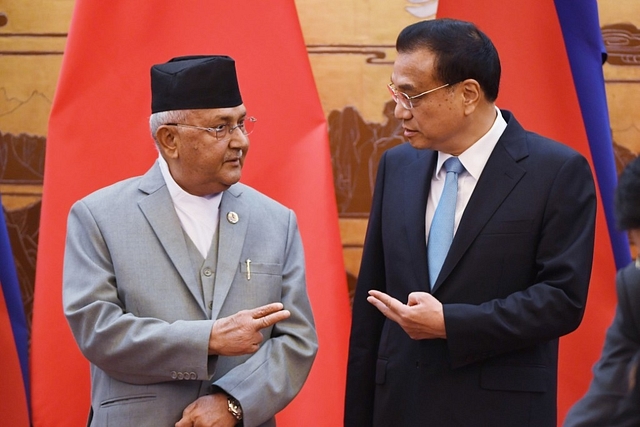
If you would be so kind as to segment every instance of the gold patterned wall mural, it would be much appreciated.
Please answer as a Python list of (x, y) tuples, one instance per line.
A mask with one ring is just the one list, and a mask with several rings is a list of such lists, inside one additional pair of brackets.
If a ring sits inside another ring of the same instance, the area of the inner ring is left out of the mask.
[(604, 39), (608, 54), (608, 59), (604, 69), (608, 103), (613, 139), (618, 148), (619, 159), (623, 161), (630, 156), (637, 156), (640, 151), (640, 83), (640, 2), (633, 0), (599, 0), (600, 21)]
[[(378, 159), (383, 151), (401, 142), (399, 123), (393, 118), (393, 105), (385, 88), (395, 56), (394, 43), (398, 32), (408, 24), (433, 17), (438, 0), (392, 0), (376, 2), (365, 0), (295, 0), (311, 64), (328, 124), (345, 264), (351, 289), (357, 276)], [(26, 309), (30, 320), (37, 246), (47, 121), (55, 90), (73, 7), (74, 0), (4, 0), (0, 5), (0, 189)], [(619, 168), (640, 151), (640, 110), (636, 107), (640, 92), (640, 3), (636, 0), (599, 0), (602, 31), (610, 57), (604, 68), (612, 131)]]
[(73, 1), (4, 0), (0, 5), (0, 191), (23, 299), (30, 326), (37, 248), (47, 123), (63, 54)]

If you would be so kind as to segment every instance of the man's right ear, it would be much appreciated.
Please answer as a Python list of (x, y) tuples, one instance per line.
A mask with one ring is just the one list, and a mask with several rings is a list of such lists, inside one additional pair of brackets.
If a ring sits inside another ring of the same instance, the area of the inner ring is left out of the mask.
[(165, 158), (177, 158), (177, 146), (179, 135), (176, 127), (172, 126), (163, 125), (158, 128), (156, 135), (156, 140), (157, 140), (159, 149), (161, 150)]

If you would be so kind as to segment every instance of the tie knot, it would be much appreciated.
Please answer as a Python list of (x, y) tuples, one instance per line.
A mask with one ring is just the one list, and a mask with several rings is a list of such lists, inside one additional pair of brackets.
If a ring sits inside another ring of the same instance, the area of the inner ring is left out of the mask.
[(447, 172), (453, 172), (457, 174), (459, 174), (465, 170), (464, 166), (462, 164), (459, 160), (458, 157), (451, 157), (445, 161), (443, 166)]

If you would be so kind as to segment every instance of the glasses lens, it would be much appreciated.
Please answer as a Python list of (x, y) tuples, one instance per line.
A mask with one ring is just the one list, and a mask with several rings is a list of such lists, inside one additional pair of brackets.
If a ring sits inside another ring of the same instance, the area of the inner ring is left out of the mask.
[(413, 107), (410, 100), (405, 97), (404, 93), (400, 92), (397, 91), (392, 85), (393, 84), (388, 84), (387, 86), (392, 98), (396, 103), (401, 105), (402, 107), (406, 109), (410, 109)]
[(255, 126), (255, 122), (258, 120), (253, 117), (248, 117), (244, 122), (242, 126), (240, 126), (240, 128), (244, 135), (248, 135), (252, 133), (254, 129)]

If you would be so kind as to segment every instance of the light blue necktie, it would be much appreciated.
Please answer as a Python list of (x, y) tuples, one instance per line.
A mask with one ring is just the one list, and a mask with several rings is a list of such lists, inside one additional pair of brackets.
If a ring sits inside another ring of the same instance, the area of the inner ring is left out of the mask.
[(455, 212), (458, 184), (458, 175), (465, 170), (465, 169), (457, 157), (451, 157), (444, 162), (444, 167), (447, 173), (443, 191), (432, 220), (427, 246), (429, 269), (430, 286), (433, 287), (439, 274), (453, 239), (454, 232)]

